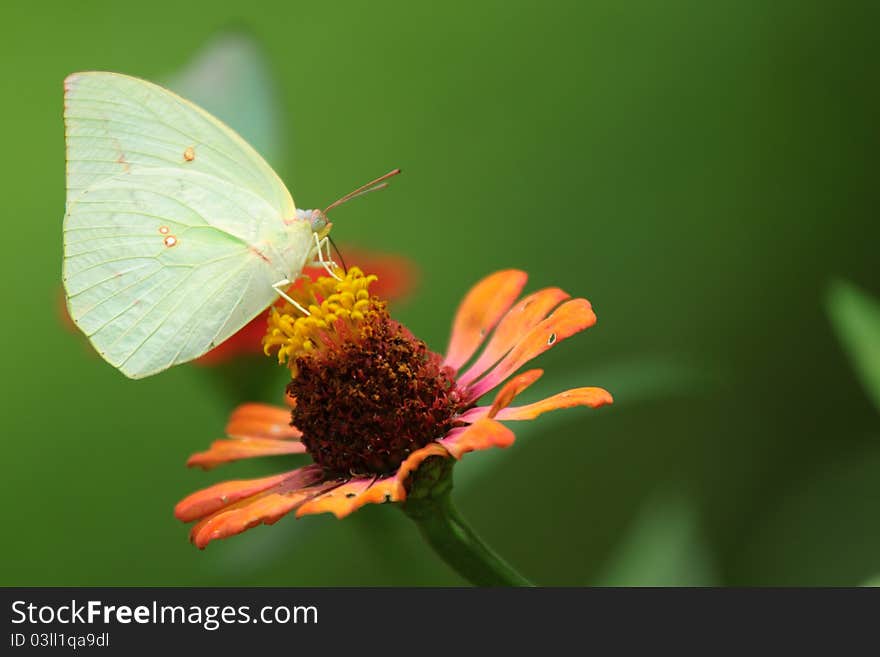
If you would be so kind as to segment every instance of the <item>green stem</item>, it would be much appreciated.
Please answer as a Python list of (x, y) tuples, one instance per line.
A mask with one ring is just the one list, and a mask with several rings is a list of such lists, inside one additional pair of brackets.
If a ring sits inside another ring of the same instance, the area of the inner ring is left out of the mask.
[(488, 547), (473, 531), (458, 512), (451, 500), (452, 479), (451, 474), (452, 459), (441, 459), (432, 463), (429, 458), (414, 475), (414, 485), (402, 509), (415, 522), (426, 541), (445, 562), (474, 586), (534, 586)]
[(452, 503), (451, 496), (447, 495), (442, 499), (435, 502), (429, 513), (425, 508), (414, 514), (410, 508), (404, 508), (407, 515), (415, 521), (422, 535), (444, 561), (463, 577), (476, 586), (534, 586), (496, 554), (471, 530)]

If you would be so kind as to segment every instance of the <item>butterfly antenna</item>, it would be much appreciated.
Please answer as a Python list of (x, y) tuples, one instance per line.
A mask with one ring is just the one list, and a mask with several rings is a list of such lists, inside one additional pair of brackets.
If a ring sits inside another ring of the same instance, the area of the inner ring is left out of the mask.
[(338, 247), (333, 240), (332, 236), (328, 234), (327, 236), (331, 245), (338, 255), (344, 272), (348, 275), (348, 269), (343, 256), (341, 252)]
[(368, 193), (384, 189), (388, 184), (386, 180), (401, 173), (401, 169), (397, 168), (378, 178), (358, 188), (334, 202), (322, 211), (325, 214), (337, 207), (353, 199)]

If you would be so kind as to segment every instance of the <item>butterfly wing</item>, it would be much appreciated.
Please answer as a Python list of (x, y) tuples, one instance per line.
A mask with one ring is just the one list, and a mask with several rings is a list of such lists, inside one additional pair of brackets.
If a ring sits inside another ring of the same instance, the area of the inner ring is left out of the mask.
[(108, 72), (86, 72), (71, 74), (65, 81), (65, 133), (67, 148), (67, 193), (68, 203), (89, 186), (103, 179), (143, 168), (169, 168), (206, 173), (240, 188), (249, 190), (269, 203), (283, 219), (294, 216), (295, 205), (286, 187), (262, 157), (233, 130), (197, 106), (158, 85), (134, 77)]
[(199, 356), (234, 333), (269, 304), (276, 296), (270, 285), (288, 274), (277, 248), (279, 234), (297, 245), (303, 261), (310, 245), (308, 224), (295, 221), (294, 232), (279, 232), (284, 220), (295, 212), (289, 193), (268, 165), (230, 129), (186, 101), (153, 84), (117, 74), (87, 73), (73, 75), (66, 81), (66, 120), (68, 153), (68, 195), (64, 229), (63, 275), (70, 315), (104, 358), (131, 378), (141, 378)]
[(194, 55), (187, 66), (171, 77), (163, 85), (206, 110), (236, 130), (271, 165), (277, 165), (286, 147), (272, 68), (259, 44), (252, 38), (236, 32), (218, 34)]

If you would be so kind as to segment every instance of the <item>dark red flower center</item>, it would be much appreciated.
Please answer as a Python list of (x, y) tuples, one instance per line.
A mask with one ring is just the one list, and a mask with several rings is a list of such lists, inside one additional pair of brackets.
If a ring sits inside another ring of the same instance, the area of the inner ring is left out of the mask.
[(267, 354), (273, 354), (290, 368), (292, 377), (287, 391), (296, 401), (291, 422), (303, 433), (301, 439), (314, 461), (335, 475), (385, 475), (394, 472), (412, 452), (449, 433), (459, 412), (467, 406), (454, 378), (454, 372), (404, 327), (390, 318), (385, 302), (370, 294), (369, 286), (378, 279), (355, 268), (307, 282), (295, 293), (296, 305), (289, 303), (271, 309), (264, 345)]
[(453, 370), (443, 366), (440, 357), (383, 311), (369, 315), (359, 327), (358, 335), (353, 335), (342, 325), (335, 327), (339, 334), (349, 333), (350, 338), (297, 357), (295, 363), (296, 375), (288, 386), (288, 392), (298, 401), (292, 412), (292, 423), (303, 432), (302, 440), (315, 462), (340, 475), (383, 475), (391, 473), (414, 451), (445, 435), (454, 426), (454, 417), (463, 408), (463, 397), (455, 384)]

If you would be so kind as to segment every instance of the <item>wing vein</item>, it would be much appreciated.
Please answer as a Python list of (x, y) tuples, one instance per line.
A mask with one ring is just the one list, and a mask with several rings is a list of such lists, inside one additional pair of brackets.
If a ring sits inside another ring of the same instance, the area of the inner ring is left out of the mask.
[(75, 293), (67, 295), (68, 299), (72, 299), (104, 283), (117, 277), (117, 275), (124, 275), (141, 269), (149, 265), (151, 263), (146, 263), (118, 273), (115, 273), (105, 278), (95, 282), (83, 289)]
[[(163, 327), (168, 319), (187, 299), (182, 296), (165, 315), (160, 321), (158, 325), (144, 338), (138, 344), (119, 365), (121, 369), (146, 343), (155, 334)], [(239, 271), (234, 269), (233, 272), (226, 276), (210, 295), (210, 299), (231, 277)], [(138, 320), (138, 324), (142, 320), (145, 314)], [(164, 300), (168, 295), (166, 294), (160, 301)], [(205, 301), (198, 307), (203, 307)], [(203, 285), (196, 289), (202, 289)], [(157, 306), (154, 304), (153, 309)], [(192, 317), (193, 313), (188, 316)]]
[[(77, 321), (79, 321), (101, 305), (106, 302), (129, 289), (137, 285), (140, 285), (154, 276), (166, 270), (163, 268), (159, 268), (148, 274), (144, 277), (137, 280), (132, 283), (101, 299), (86, 310), (78, 314)], [(156, 289), (154, 285), (151, 289)]]
[[(217, 287), (212, 294), (203, 301), (190, 315), (191, 317), (206, 304), (209, 300), (213, 300), (213, 298), (233, 275), (238, 275), (247, 263), (243, 263), (238, 269), (234, 271), (232, 275), (223, 280), (223, 284)], [(186, 335), (186, 340), (182, 341), (178, 350), (171, 362), (176, 363), (184, 348), (188, 345), (190, 337), (196, 325), (192, 323)], [(217, 330), (212, 337), (208, 344), (214, 341), (227, 322), (221, 322)], [(237, 307), (241, 300), (247, 287), (246, 285), (233, 307)], [(251, 271), (248, 281), (253, 277), (253, 271)]]

